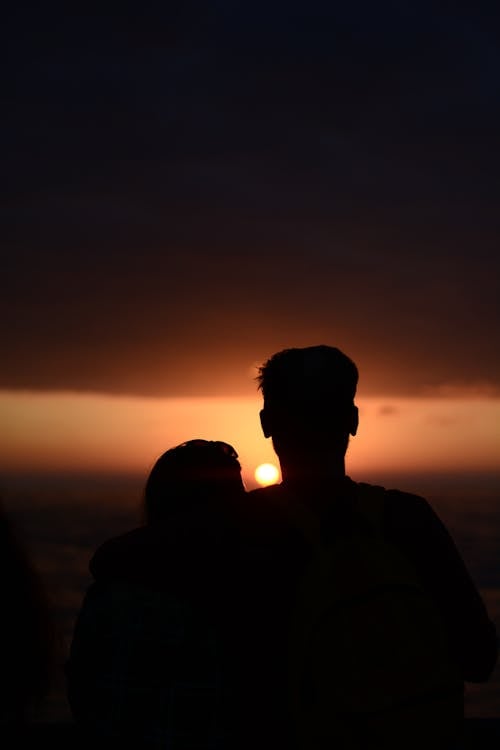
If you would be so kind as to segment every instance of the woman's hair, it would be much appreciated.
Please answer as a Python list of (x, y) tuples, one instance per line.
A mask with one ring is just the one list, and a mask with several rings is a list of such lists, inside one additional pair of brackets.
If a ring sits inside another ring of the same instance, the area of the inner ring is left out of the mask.
[(183, 443), (167, 451), (156, 461), (147, 480), (144, 493), (144, 514), (146, 523), (158, 523), (179, 512), (187, 512), (212, 500), (223, 501), (242, 494), (245, 490), (241, 476), (241, 468), (235, 448), (225, 442), (194, 439)]

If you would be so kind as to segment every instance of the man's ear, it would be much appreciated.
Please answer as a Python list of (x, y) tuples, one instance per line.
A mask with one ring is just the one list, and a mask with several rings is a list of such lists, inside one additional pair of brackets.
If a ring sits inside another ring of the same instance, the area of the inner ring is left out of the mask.
[(351, 418), (351, 423), (349, 431), (349, 435), (355, 436), (359, 425), (359, 412), (357, 407), (353, 406)]
[(259, 414), (260, 418), (261, 425), (263, 432), (264, 436), (267, 438), (271, 437), (272, 433), (271, 428), (269, 416), (268, 412), (264, 409), (262, 409)]

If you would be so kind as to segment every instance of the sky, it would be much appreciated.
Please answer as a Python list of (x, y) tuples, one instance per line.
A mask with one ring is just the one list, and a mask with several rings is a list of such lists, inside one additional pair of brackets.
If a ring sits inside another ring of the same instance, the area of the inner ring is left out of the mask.
[[(164, 450), (191, 438), (222, 439), (232, 444), (238, 452), (244, 482), (249, 489), (256, 485), (254, 471), (262, 463), (278, 464), (270, 440), (264, 439), (259, 426), (259, 400), (255, 398), (230, 397), (178, 398), (163, 399), (66, 393), (0, 393), (0, 405), (6, 427), (0, 434), (0, 472), (18, 477), (28, 470), (29, 476), (64, 474), (77, 480), (86, 472), (93, 476), (127, 474), (145, 479), (157, 458)], [(500, 422), (500, 402), (482, 398), (469, 399), (399, 398), (383, 401), (370, 397), (359, 400), (360, 423), (358, 434), (350, 441), (346, 461), (347, 472), (357, 480), (394, 482), (394, 476), (434, 477), (439, 484), (458, 473), (471, 477), (478, 491), (477, 479), (482, 476), (498, 491), (498, 426)]]
[[(104, 3), (53, 9), (50, 4), (19, 3), (5, 11), (1, 31), (5, 106), (0, 128), (5, 191), (2, 200), (2, 273), (0, 279), (0, 390), (6, 446), (17, 444), (16, 460), (4, 458), (5, 466), (36, 456), (52, 439), (42, 435), (34, 448), (36, 413), (26, 409), (26, 399), (41, 399), (64, 424), (82, 414), (89, 398), (106, 399), (116, 426), (129, 408), (170, 415), (164, 441), (183, 433), (178, 424), (208, 433), (220, 425), (216, 418), (189, 421), (205, 400), (243, 415), (250, 400), (257, 414), (255, 368), (280, 348), (325, 343), (338, 346), (354, 359), (360, 370), (359, 394), (374, 415), (391, 403), (404, 424), (405, 404), (414, 404), (432, 421), (453, 407), (460, 423), (463, 408), (482, 415), (475, 434), (492, 468), (500, 437), (490, 419), (498, 413), (500, 394), (499, 238), (500, 160), (500, 9), (492, 2), (280, 2), (269, 0), (200, 2), (186, 0), (160, 4), (123, 3), (117, 13)], [(96, 411), (96, 430), (110, 445), (114, 436), (106, 411)], [(59, 457), (67, 434), (61, 427), (53, 446)], [(383, 419), (370, 423), (370, 430), (382, 430)], [(236, 423), (229, 437), (243, 439)]]

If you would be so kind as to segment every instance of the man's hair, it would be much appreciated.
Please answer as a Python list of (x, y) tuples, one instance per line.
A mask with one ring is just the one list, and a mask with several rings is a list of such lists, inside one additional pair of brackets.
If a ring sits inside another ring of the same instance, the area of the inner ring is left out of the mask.
[(288, 403), (302, 396), (314, 396), (317, 388), (324, 394), (327, 390), (330, 399), (341, 405), (347, 405), (352, 403), (355, 395), (358, 381), (358, 370), (353, 361), (337, 348), (325, 345), (319, 345), (302, 348), (289, 348), (276, 353), (261, 366), (257, 377), (258, 387), (262, 392), (266, 406)]

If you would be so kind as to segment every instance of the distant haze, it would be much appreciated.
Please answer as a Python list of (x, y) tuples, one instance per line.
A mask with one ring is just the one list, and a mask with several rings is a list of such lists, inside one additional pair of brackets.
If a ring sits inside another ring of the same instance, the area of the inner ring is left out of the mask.
[[(0, 471), (4, 474), (83, 474), (132, 474), (146, 476), (158, 456), (172, 446), (192, 438), (220, 439), (232, 444), (238, 452), (245, 481), (252, 486), (255, 468), (262, 463), (278, 463), (271, 442), (262, 436), (258, 414), (261, 403), (259, 398), (188, 398), (156, 399), (71, 394), (0, 393), (0, 407), (3, 417), (3, 429), (0, 435)], [(437, 475), (456, 474), (494, 475), (499, 473), (498, 452), (500, 441), (500, 398), (396, 398), (384, 400), (366, 397), (359, 399), (360, 425), (358, 433), (350, 442), (346, 460), (347, 471), (355, 478), (399, 474)]]

